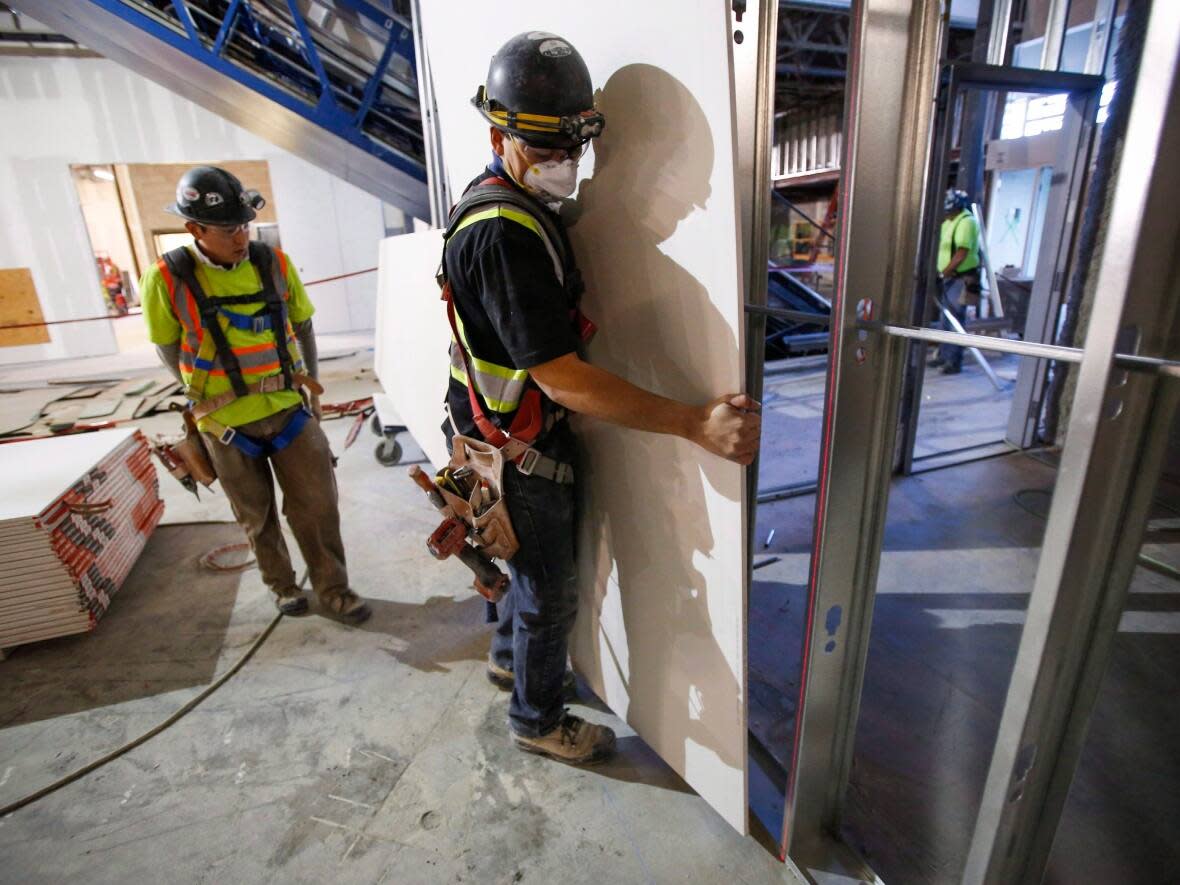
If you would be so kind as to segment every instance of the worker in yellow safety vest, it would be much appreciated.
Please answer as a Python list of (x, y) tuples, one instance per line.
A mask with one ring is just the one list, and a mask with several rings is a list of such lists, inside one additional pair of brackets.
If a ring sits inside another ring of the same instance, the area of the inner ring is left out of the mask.
[[(981, 290), (979, 240), (979, 227), (970, 205), (969, 197), (965, 191), (953, 189), (947, 191), (944, 201), (944, 219), (941, 225), (937, 268), (940, 278), (940, 303), (956, 317), (961, 325), (966, 324), (968, 307), (978, 310)], [(940, 367), (943, 374), (959, 374), (962, 370), (963, 348), (957, 345), (941, 344), (936, 357), (929, 362), (930, 367)], [(952, 330), (940, 309), (938, 327)]]
[(369, 606), (349, 587), (331, 450), (321, 427), (317, 359), (311, 303), (292, 263), (282, 251), (249, 239), (249, 223), (266, 202), (257, 191), (246, 190), (235, 176), (220, 167), (200, 166), (188, 170), (177, 183), (176, 201), (165, 210), (182, 218), (195, 243), (166, 252), (142, 277), (141, 298), (147, 329), (164, 365), (182, 384), (214, 470), (251, 545), (262, 576), (282, 613), (295, 615), (307, 612), (309, 603), (297, 583), (279, 521), (273, 480), (283, 491), (283, 510), (306, 562), (312, 587), (326, 611), (354, 624), (370, 616)]
[(634, 429), (681, 436), (715, 455), (750, 465), (760, 442), (759, 403), (734, 392), (695, 406), (655, 395), (583, 360), (577, 351), (594, 329), (578, 308), (583, 285), (558, 208), (576, 189), (578, 161), (591, 140), (602, 132), (606, 120), (596, 109), (589, 70), (572, 44), (553, 34), (533, 30), (512, 38), (493, 56), (487, 78), (472, 101), (489, 125), (493, 162), (474, 179), (451, 214), (443, 255), (444, 296), (453, 330), (445, 431), (451, 441), (458, 435), (498, 447), (506, 463), (503, 474), (504, 498), (520, 547), (507, 564), (513, 579), (500, 611), (487, 668), (489, 680), (510, 693), (509, 728), (518, 749), (575, 764), (598, 762), (614, 752), (615, 734), (606, 726), (591, 724), (564, 709), (563, 699), (573, 682), (566, 668), (568, 640), (578, 608), (574, 563), (575, 441), (567, 416), (570, 411)]

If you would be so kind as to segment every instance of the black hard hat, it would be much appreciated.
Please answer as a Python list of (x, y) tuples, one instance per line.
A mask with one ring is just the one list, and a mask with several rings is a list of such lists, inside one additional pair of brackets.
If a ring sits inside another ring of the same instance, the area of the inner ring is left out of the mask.
[(948, 212), (966, 209), (970, 204), (970, 200), (966, 191), (958, 189), (948, 189), (945, 195), (944, 202), (944, 211)]
[(258, 210), (264, 207), (267, 201), (255, 190), (245, 190), (239, 180), (231, 173), (221, 168), (209, 166), (198, 166), (187, 171), (178, 182), (176, 193), (176, 202), (166, 207), (165, 211), (200, 224), (219, 225), (233, 225), (247, 223), (255, 218)]
[(518, 34), (503, 45), (491, 59), (486, 85), (480, 87), (472, 102), (492, 125), (539, 147), (567, 147), (585, 142), (601, 134), (606, 119), (594, 108), (593, 89), (588, 68), (577, 50), (567, 41), (551, 33), (534, 31)]

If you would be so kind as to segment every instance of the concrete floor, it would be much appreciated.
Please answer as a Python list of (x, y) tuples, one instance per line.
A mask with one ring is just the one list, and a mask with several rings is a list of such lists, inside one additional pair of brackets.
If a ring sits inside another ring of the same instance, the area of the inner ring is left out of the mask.
[[(578, 713), (611, 724), (622, 737), (617, 761), (583, 771), (522, 755), (510, 747), (504, 723), (506, 699), (482, 679), (489, 630), (459, 566), (432, 561), (421, 543), (436, 521), (402, 471), (377, 466), (368, 430), (347, 453), (342, 444), (349, 421), (325, 424), (338, 455), (344, 529), (355, 586), (374, 601), (375, 617), (359, 629), (320, 616), (283, 620), (245, 669), (177, 725), (114, 763), (0, 822), (1, 881), (192, 882), (571, 882), (794, 882), (772, 853), (781, 825), (780, 769), (790, 751), (813, 500), (801, 497), (760, 507), (757, 535), (781, 561), (757, 572), (751, 594), (750, 719), (758, 750), (752, 755), (751, 790), (759, 839), (739, 837), (626, 727), (583, 690)], [(954, 881), (982, 784), (1043, 524), (1011, 498), (1021, 488), (1049, 488), (1053, 470), (1025, 456), (1012, 456), (899, 480), (892, 494), (846, 833), (889, 883)], [(223, 495), (206, 495), (198, 502), (165, 477), (166, 520), (96, 632), (18, 649), (0, 665), (0, 804), (19, 797), (154, 726), (234, 663), (274, 615), (255, 571), (226, 576), (200, 571), (196, 556), (240, 535), (235, 526), (179, 524), (231, 518)], [(1159, 881), (1134, 875), (1175, 854), (1177, 761), (1180, 587), (1140, 569), (1124, 629), (1055, 853), (1051, 881)], [(804, 400), (777, 385), (781, 398), (768, 400), (766, 473), (785, 476), (807, 463)], [(329, 401), (352, 399), (375, 389), (365, 340), (324, 338)], [(947, 410), (984, 378), (971, 368), (962, 376), (932, 378)], [(1153, 554), (1177, 561), (1173, 536), (1156, 538)], [(32, 367), (0, 373), (0, 383), (34, 379)], [(109, 372), (109, 365), (60, 367), (71, 376)], [(173, 417), (145, 421), (148, 434), (173, 430)], [(815, 387), (815, 367), (793, 376)]]
[[(460, 565), (432, 561), (422, 543), (437, 521), (401, 469), (384, 469), (371, 457), (375, 438), (366, 430), (352, 450), (342, 451), (348, 420), (325, 424), (338, 455), (343, 525), (354, 587), (373, 601), (374, 618), (358, 629), (321, 616), (282, 620), (254, 658), (217, 693), (166, 732), (84, 779), (0, 821), (2, 882), (353, 882), (773, 883), (795, 879), (762, 843), (736, 834), (626, 726), (584, 691), (575, 711), (609, 724), (621, 735), (619, 757), (605, 766), (582, 770), (524, 755), (506, 737), (506, 698), (483, 679), (489, 630)], [(154, 726), (232, 665), (275, 614), (255, 571), (228, 576), (203, 572), (194, 561), (202, 552), (241, 535), (234, 525), (175, 525), (190, 520), (228, 519), (223, 495), (205, 495), (199, 504), (165, 476), (166, 519), (95, 633), (15, 649), (0, 666), (0, 804), (22, 796)], [(348, 399), (374, 389), (369, 352), (323, 363), (330, 401)], [(173, 418), (151, 419), (149, 433), (172, 429)]]
[[(948, 377), (936, 369), (927, 369), (924, 380), (922, 404), (915, 446), (915, 459), (1004, 440), (1019, 357), (988, 353), (989, 362), (1005, 387), (998, 391), (970, 357), (965, 358), (962, 374)], [(826, 355), (782, 360), (766, 378), (764, 396), (764, 447), (761, 458), (759, 485), (760, 489), (815, 482), (818, 462), (826, 375)]]

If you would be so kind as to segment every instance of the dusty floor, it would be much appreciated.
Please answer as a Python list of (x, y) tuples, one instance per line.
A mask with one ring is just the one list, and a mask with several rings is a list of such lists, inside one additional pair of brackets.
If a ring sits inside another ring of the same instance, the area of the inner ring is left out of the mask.
[[(38, 882), (324, 882), (776, 882), (794, 879), (765, 847), (783, 812), (774, 788), (789, 750), (813, 500), (797, 498), (760, 507), (757, 536), (780, 561), (755, 572), (750, 618), (751, 795), (759, 838), (740, 838), (632, 733), (583, 690), (577, 712), (615, 727), (623, 739), (617, 761), (583, 771), (520, 755), (506, 742), (505, 698), (482, 678), (489, 629), (458, 565), (433, 563), (422, 544), (435, 521), (401, 470), (378, 466), (369, 430), (345, 453), (348, 420), (325, 424), (337, 452), (345, 536), (355, 586), (374, 601), (375, 617), (358, 630), (320, 616), (283, 620), (241, 673), (174, 727), (105, 768), (0, 822), (1, 881)], [(956, 881), (1035, 566), (1042, 522), (1014, 501), (1016, 491), (1050, 488), (1054, 471), (1026, 456), (1012, 456), (898, 480), (892, 493), (846, 833), (889, 883)], [(195, 565), (200, 553), (240, 536), (233, 524), (188, 525), (231, 518), (223, 496), (204, 494), (199, 502), (165, 477), (166, 517), (109, 614), (92, 634), (17, 649), (0, 666), (0, 804), (29, 792), (156, 724), (232, 666), (274, 616), (255, 572), (216, 576)], [(1050, 881), (1159, 881), (1134, 873), (1175, 856), (1180, 814), (1174, 792), (1180, 735), (1180, 586), (1141, 569), (1055, 855)], [(764, 483), (807, 479), (809, 434), (822, 392), (822, 364), (770, 384)], [(950, 421), (968, 396), (982, 428), (1002, 427), (1007, 404), (975, 369), (935, 381), (922, 429), (942, 448), (973, 428)], [(375, 387), (365, 338), (322, 341), (331, 402), (364, 396)], [(1152, 554), (1177, 562), (1175, 534), (1153, 538)], [(30, 383), (33, 368), (0, 373), (3, 387)], [(3, 393), (0, 413), (28, 408), (28, 397)], [(144, 421), (148, 434), (173, 430), (174, 417)], [(71, 365), (71, 377), (103, 374), (108, 365)], [(1046, 502), (1035, 492), (1021, 499), (1035, 510)]]
[[(483, 678), (489, 627), (459, 565), (434, 563), (422, 543), (437, 521), (401, 469), (382, 468), (371, 455), (376, 439), (366, 430), (352, 449), (342, 451), (348, 420), (325, 424), (338, 455), (343, 525), (354, 586), (373, 601), (374, 618), (357, 629), (319, 615), (281, 621), (253, 659), (220, 690), (171, 729), (84, 779), (0, 821), (2, 882), (369, 882), (762, 883), (793, 881), (790, 872), (760, 842), (736, 834), (626, 727), (583, 690), (577, 713), (612, 725), (621, 737), (617, 760), (586, 771), (526, 756), (510, 746), (505, 725), (506, 698)], [(154, 726), (231, 666), (275, 615), (255, 571), (228, 576), (203, 572), (194, 561), (202, 552), (241, 535), (234, 525), (175, 525), (230, 517), (222, 495), (203, 495), (200, 504), (165, 476), (166, 518), (106, 618), (89, 634), (16, 649), (0, 665), (0, 804), (22, 796)], [(375, 386), (364, 350), (322, 365), (333, 401), (361, 396)], [(175, 418), (152, 418), (149, 432), (172, 429)]]
[[(988, 360), (1004, 388), (998, 391), (969, 357), (964, 360), (963, 373), (951, 377), (935, 369), (927, 368), (914, 455), (916, 459), (1000, 441), (1005, 437), (1019, 357), (988, 353)], [(764, 406), (764, 448), (761, 459), (759, 485), (761, 489), (815, 482), (818, 461), (826, 374), (826, 356), (810, 356), (777, 362), (765, 379)]]

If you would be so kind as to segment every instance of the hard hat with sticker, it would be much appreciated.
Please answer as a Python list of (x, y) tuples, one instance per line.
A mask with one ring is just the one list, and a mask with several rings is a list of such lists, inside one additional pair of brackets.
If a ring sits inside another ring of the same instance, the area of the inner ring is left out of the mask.
[(549, 39), (541, 43), (538, 48), (539, 52), (543, 55), (554, 58), (567, 56), (571, 54), (572, 48), (569, 44), (562, 40), (558, 39)]
[(196, 201), (201, 197), (200, 193), (196, 188), (189, 186), (182, 188), (182, 197), (188, 201)]
[(221, 204), (225, 201), (222, 195), (216, 192), (210, 192), (205, 194), (204, 201), (207, 206), (216, 206)]

